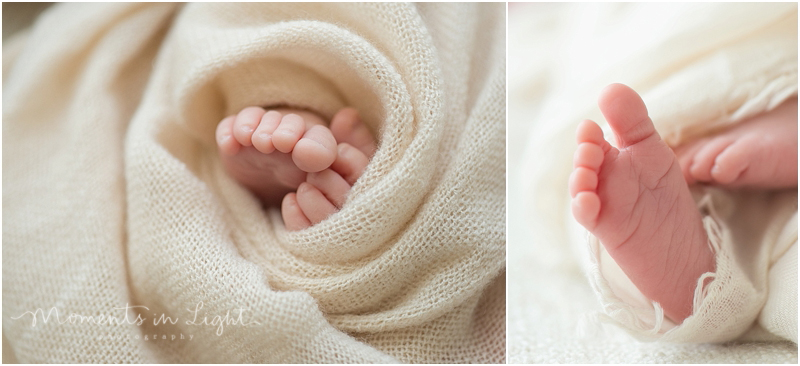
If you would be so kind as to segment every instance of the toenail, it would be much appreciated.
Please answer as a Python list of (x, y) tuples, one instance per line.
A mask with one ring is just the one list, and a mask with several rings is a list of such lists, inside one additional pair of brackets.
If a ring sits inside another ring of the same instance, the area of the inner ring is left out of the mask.
[(254, 131), (254, 129), (253, 127), (248, 125), (245, 125), (241, 127), (240, 130), (248, 133)]

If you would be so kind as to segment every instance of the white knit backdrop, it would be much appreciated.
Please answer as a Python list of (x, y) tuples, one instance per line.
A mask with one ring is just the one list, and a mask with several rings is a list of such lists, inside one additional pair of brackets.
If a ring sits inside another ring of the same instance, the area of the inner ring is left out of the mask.
[[(19, 361), (30, 362), (503, 362), (505, 354), (505, 4), (122, 4), (59, 4), (42, 15), (31, 31), (3, 45), (3, 332)], [(221, 170), (214, 143), (214, 128), (221, 118), (249, 105), (279, 104), (308, 108), (330, 117), (343, 105), (357, 108), (379, 141), (379, 149), (340, 212), (314, 227), (293, 234), (284, 230), (278, 210), (262, 211), (256, 199)], [(34, 326), (29, 311), (58, 309), (63, 323), (38, 315)], [(143, 319), (142, 324), (115, 324), (100, 316), (124, 317), (128, 305), (128, 320)], [(240, 323), (202, 325), (226, 314)], [(175, 324), (152, 323), (163, 315), (178, 319)], [(69, 314), (95, 317), (82, 322)]]

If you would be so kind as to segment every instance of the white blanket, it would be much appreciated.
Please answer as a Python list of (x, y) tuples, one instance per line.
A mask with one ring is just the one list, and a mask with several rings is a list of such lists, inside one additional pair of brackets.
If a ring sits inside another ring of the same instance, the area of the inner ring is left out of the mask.
[[(3, 81), (3, 331), (18, 359), (24, 362), (434, 362), (503, 362), (505, 346), (505, 103), (505, 23), (503, 4), (264, 4), (260, 3), (134, 4), (71, 3), (54, 6), (39, 19), (30, 33), (4, 46)], [(340, 212), (306, 231), (286, 232), (277, 209), (262, 211), (256, 199), (221, 170), (214, 142), (214, 128), (221, 118), (246, 106), (277, 104), (307, 108), (329, 117), (345, 105), (357, 108), (379, 141), (379, 149)]]
[[(698, 206), (712, 211), (706, 219), (717, 236), (717, 279), (697, 297), (696, 316), (671, 329), (649, 301), (633, 301), (637, 292), (621, 293), (623, 277), (610, 278), (612, 262), (593, 238), (589, 238), (571, 217), (566, 187), (575, 148), (574, 131), (580, 120), (588, 118), (604, 123), (595, 103), (599, 92), (607, 83), (622, 82), (640, 92), (662, 137), (673, 146), (770, 109), (797, 92), (797, 4), (670, 4), (535, 4), (510, 8), (509, 45), (510, 78), (509, 129), (514, 132), (509, 141), (509, 195), (523, 198), (509, 201), (509, 284), (509, 351), (510, 361), (563, 362), (798, 362), (795, 343), (782, 342), (721, 348), (713, 345), (642, 344), (631, 338), (680, 342), (709, 342), (786, 338), (796, 340), (796, 291), (767, 291), (771, 275), (777, 282), (796, 284), (796, 264), (775, 265), (779, 258), (792, 258), (790, 249), (797, 239), (797, 191), (766, 194), (736, 194), (710, 189), (698, 192)], [(793, 318), (794, 336), (777, 316), (761, 313), (768, 295), (782, 295), (783, 305), (771, 310)], [(600, 328), (597, 324), (602, 318), (628, 331), (628, 336), (618, 328)], [(581, 272), (587, 272), (600, 301), (596, 300)], [(780, 269), (785, 278), (769, 273), (768, 268)]]

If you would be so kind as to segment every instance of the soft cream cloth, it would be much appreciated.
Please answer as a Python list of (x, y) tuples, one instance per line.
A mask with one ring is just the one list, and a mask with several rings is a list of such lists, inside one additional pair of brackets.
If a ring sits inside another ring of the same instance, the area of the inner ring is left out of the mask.
[[(608, 83), (623, 82), (641, 93), (660, 134), (673, 146), (771, 108), (797, 93), (797, 4), (663, 4), (601, 4), (535, 5), (519, 8), (516, 20), (511, 7), (509, 52), (510, 78), (509, 124), (513, 132), (517, 125), (529, 130), (524, 141), (510, 139), (510, 152), (524, 142), (527, 146), (516, 166), (510, 159), (510, 172), (518, 171), (515, 191), (525, 197), (517, 209), (509, 202), (510, 221), (518, 214), (525, 231), (514, 233), (510, 222), (509, 284), (526, 283), (525, 289), (510, 287), (509, 324), (515, 324), (519, 306), (548, 308), (553, 292), (542, 281), (556, 281), (564, 293), (555, 298), (570, 304), (585, 300), (588, 291), (567, 286), (579, 283), (574, 274), (587, 269), (607, 317), (640, 339), (659, 339), (677, 342), (709, 342), (736, 339), (755, 324), (766, 299), (770, 253), (782, 246), (780, 257), (792, 245), (791, 235), (778, 246), (778, 232), (796, 232), (796, 192), (738, 195), (711, 189), (698, 193), (698, 204), (720, 214), (706, 219), (726, 240), (718, 240), (718, 268), (723, 268), (706, 291), (699, 314), (670, 333), (649, 301), (640, 306), (627, 295), (613, 292), (623, 278), (607, 278), (613, 266), (594, 239), (589, 251), (586, 233), (571, 217), (567, 184), (575, 148), (575, 127), (586, 117), (605, 123), (596, 105), (598, 93)], [(573, 310), (586, 314), (597, 307), (565, 305), (539, 324), (554, 324), (549, 338), (546, 332), (522, 327), (510, 330), (509, 361), (564, 362), (723, 362), (727, 360), (796, 361), (796, 344), (779, 343), (756, 350), (740, 347), (729, 358), (712, 356), (717, 348), (710, 345), (701, 347), (710, 357), (689, 356), (697, 346), (646, 346), (622, 336), (592, 337), (596, 318), (584, 318)], [(761, 214), (760, 222), (730, 230), (750, 209)], [(549, 359), (535, 353), (553, 343), (560, 351), (544, 351), (543, 355), (570, 354)], [(587, 336), (568, 342), (557, 334), (571, 334), (580, 329)], [(665, 326), (660, 332), (649, 332), (657, 323)], [(733, 248), (750, 245), (754, 253)], [(783, 320), (796, 328), (796, 317)], [(538, 319), (522, 315), (531, 325)], [(526, 291), (529, 295), (515, 296), (516, 291)], [(652, 353), (658, 347), (666, 347), (664, 352)], [(769, 348), (778, 352), (759, 354)], [(549, 271), (554, 274), (536, 278)]]
[[(3, 331), (20, 362), (504, 362), (505, 343), (505, 14), (503, 4), (263, 4), (259, 3), (137, 4), (71, 3), (50, 8), (3, 59), (4, 206), (3, 237)], [(309, 108), (329, 117), (343, 106), (355, 106), (381, 142), (378, 150), (341, 211), (304, 232), (286, 232), (276, 208), (263, 212), (255, 198), (222, 171), (215, 147), (214, 128), (221, 118), (246, 106), (278, 104)], [(54, 308), (64, 315), (95, 316), (94, 321), (59, 324), (39, 314), (34, 327), (29, 312)], [(129, 304), (128, 319), (144, 318), (143, 323), (114, 325), (96, 318), (103, 315), (124, 319)], [(179, 321), (153, 325), (163, 314)], [(222, 326), (213, 317), (229, 314)]]

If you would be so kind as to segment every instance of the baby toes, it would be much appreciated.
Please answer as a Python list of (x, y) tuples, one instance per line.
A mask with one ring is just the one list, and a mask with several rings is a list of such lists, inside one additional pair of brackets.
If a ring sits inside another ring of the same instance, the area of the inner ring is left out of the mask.
[(236, 118), (235, 116), (228, 116), (219, 123), (216, 130), (216, 139), (220, 152), (226, 155), (233, 156), (240, 150), (241, 146), (233, 136), (233, 125)]
[(695, 155), (689, 171), (694, 180), (701, 182), (710, 182), (713, 178), (711, 172), (711, 170), (718, 155), (729, 146), (732, 142), (731, 140), (724, 138), (717, 138), (707, 141), (709, 142), (700, 148)]
[(315, 172), (319, 172), (329, 167), (333, 163), (337, 156), (336, 141), (328, 128), (320, 125), (317, 125), (310, 128), (295, 145), (292, 151), (292, 158), (296, 166), (303, 171), (311, 173)]
[(575, 218), (580, 224), (590, 230), (595, 227), (601, 204), (597, 191), (599, 180), (598, 174), (606, 158), (606, 153), (612, 153), (616, 150), (604, 139), (603, 132), (597, 124), (587, 119), (579, 125), (576, 132), (576, 136), (578, 144), (573, 160), (574, 169), (570, 176), (568, 186), (570, 195), (572, 199), (572, 211)]
[(244, 146), (252, 146), (251, 137), (265, 112), (265, 110), (259, 107), (248, 107), (240, 111), (235, 120), (233, 128), (233, 135), (240, 144)]
[(272, 135), (272, 143), (277, 150), (284, 153), (291, 153), (298, 141), (301, 139), (305, 132), (305, 122), (298, 114), (288, 114), (283, 116), (278, 126)]
[(319, 223), (337, 211), (337, 209), (324, 195), (321, 191), (312, 185), (306, 182), (302, 182), (298, 188), (296, 196), (298, 205), (307, 219), (313, 224)]
[(602, 149), (599, 145), (589, 142), (584, 142), (579, 145), (574, 156), (574, 164), (575, 168), (569, 178), (569, 189), (572, 199), (572, 209), (573, 215), (578, 222), (586, 228), (591, 230), (594, 226), (600, 210), (600, 200), (596, 191), (598, 184), (598, 173), (604, 160), (604, 154)]
[(298, 203), (297, 197), (296, 193), (289, 193), (283, 199), (281, 207), (281, 212), (286, 229), (290, 231), (295, 231), (304, 229), (312, 225), (312, 224), (303, 212)]

